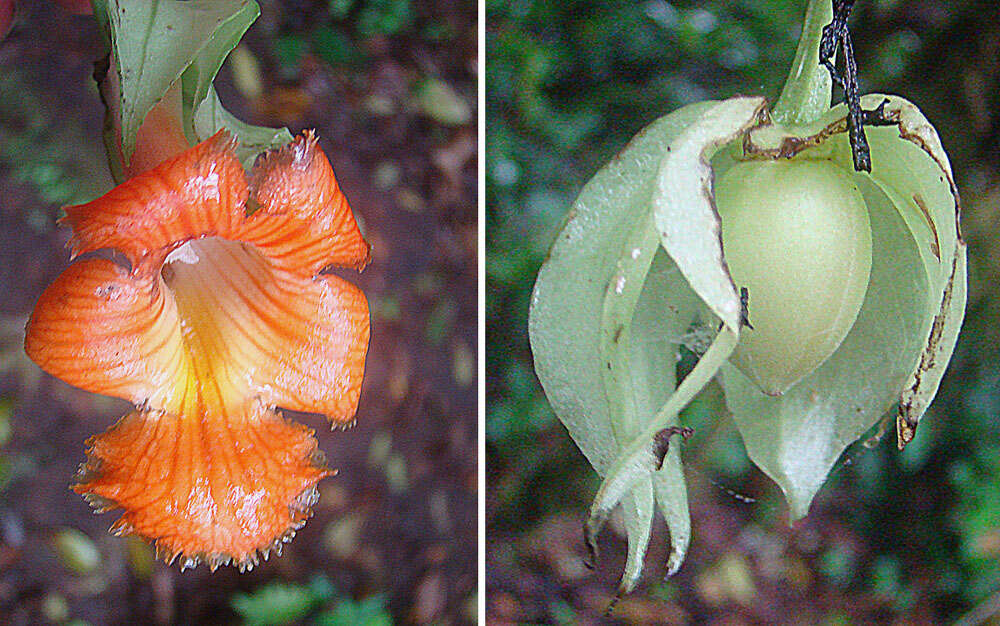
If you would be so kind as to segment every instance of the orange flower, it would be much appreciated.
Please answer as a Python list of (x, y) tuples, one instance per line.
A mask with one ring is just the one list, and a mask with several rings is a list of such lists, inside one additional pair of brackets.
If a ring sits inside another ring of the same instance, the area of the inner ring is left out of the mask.
[(131, 269), (100, 257), (77, 260), (43, 293), (27, 326), (26, 353), (47, 372), (84, 389), (131, 400), (137, 408), (105, 433), (89, 440), (88, 459), (74, 488), (100, 510), (121, 507), (125, 512), (111, 529), (118, 534), (134, 533), (156, 542), (158, 554), (171, 561), (182, 555), (182, 569), (204, 560), (213, 568), (231, 562), (248, 569), (303, 525), (317, 496), (316, 482), (330, 474), (310, 429), (285, 420), (273, 407), (327, 414), (334, 424), (351, 424), (358, 404), (369, 335), (369, 309), (363, 293), (352, 284), (320, 270), (330, 265), (363, 269), (369, 252), (327, 159), (308, 131), (289, 145), (260, 159), (248, 180), (224, 132), (131, 179), (91, 203), (67, 208), (65, 221), (73, 227), (73, 256), (111, 248), (125, 255)]

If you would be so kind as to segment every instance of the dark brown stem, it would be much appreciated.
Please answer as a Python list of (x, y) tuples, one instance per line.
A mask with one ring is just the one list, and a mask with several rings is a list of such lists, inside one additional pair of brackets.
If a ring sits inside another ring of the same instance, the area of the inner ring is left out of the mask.
[[(832, 0), (834, 17), (832, 21), (823, 30), (819, 54), (820, 62), (830, 73), (832, 80), (844, 89), (844, 101), (848, 108), (847, 122), (855, 171), (871, 172), (871, 161), (870, 150), (864, 130), (865, 125), (878, 126), (892, 124), (883, 114), (884, 102), (874, 110), (866, 111), (861, 108), (857, 66), (847, 21), (855, 0)], [(833, 59), (838, 44), (844, 57), (844, 70), (842, 75), (837, 72)]]

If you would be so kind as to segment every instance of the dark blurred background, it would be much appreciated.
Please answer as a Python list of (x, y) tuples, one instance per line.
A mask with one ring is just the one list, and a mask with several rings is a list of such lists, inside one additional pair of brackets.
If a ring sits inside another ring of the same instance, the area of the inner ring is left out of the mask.
[[(964, 234), (969, 244), (970, 294), (966, 323), (940, 394), (904, 453), (897, 452), (893, 432), (871, 450), (858, 445), (846, 452), (806, 518), (791, 527), (782, 494), (748, 459), (715, 384), (688, 410), (685, 418), (699, 427), (684, 449), (693, 518), (693, 540), (687, 560), (677, 577), (664, 581), (668, 536), (661, 523), (651, 542), (644, 585), (617, 605), (614, 616), (626, 623), (807, 624), (980, 622), (1000, 609), (1000, 441), (996, 417), (1000, 408), (1000, 244), (995, 233), (1000, 215), (1000, 13), (995, 2), (964, 0), (861, 0), (851, 20), (863, 91), (895, 92), (913, 101), (934, 123), (951, 158), (962, 196)], [(527, 338), (527, 309), (535, 276), (560, 222), (582, 185), (644, 125), (689, 102), (742, 94), (778, 95), (796, 46), (805, 0), (487, 1), (487, 530), (487, 610), (491, 623), (572, 623), (596, 621), (617, 588), (626, 550), (620, 531), (605, 533), (601, 564), (594, 573), (584, 568), (581, 526), (599, 480), (554, 416), (534, 376)]]
[(70, 15), (49, 2), (21, 2), (10, 34), (0, 44), (0, 450), (0, 624), (293, 623), (342, 624), (462, 624), (476, 620), (476, 293), (476, 84), (479, 71), (475, 3), (440, 0), (297, 0), (263, 3), (261, 17), (224, 66), (216, 85), (223, 102), (243, 120), (262, 125), (314, 128), (373, 250), (374, 261), (361, 275), (349, 278), (364, 288), (372, 307), (372, 339), (356, 428), (332, 433), (320, 416), (288, 414), (317, 431), (321, 448), (339, 475), (322, 481), (316, 514), (283, 553), (244, 575), (227, 566), (212, 574), (204, 567), (182, 573), (153, 560), (152, 550), (139, 540), (111, 537), (106, 531), (118, 514), (93, 515), (85, 501), (68, 490), (89, 436), (103, 432), (127, 410), (126, 404), (76, 390), (42, 373), (22, 354), (23, 325), (38, 295), (68, 264), (68, 229), (55, 225), (62, 205), (91, 200), (112, 186), (100, 137), (103, 112), (90, 75), (101, 48), (92, 17)]

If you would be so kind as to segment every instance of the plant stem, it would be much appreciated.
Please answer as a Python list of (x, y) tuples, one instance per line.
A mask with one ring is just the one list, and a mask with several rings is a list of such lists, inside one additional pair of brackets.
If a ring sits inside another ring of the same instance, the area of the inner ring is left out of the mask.
[(790, 125), (806, 124), (817, 119), (830, 108), (832, 93), (832, 80), (827, 69), (819, 63), (819, 49), (823, 28), (833, 20), (833, 9), (831, 0), (809, 0), (802, 31), (795, 57), (779, 99), (772, 111), (772, 119), (779, 124)]

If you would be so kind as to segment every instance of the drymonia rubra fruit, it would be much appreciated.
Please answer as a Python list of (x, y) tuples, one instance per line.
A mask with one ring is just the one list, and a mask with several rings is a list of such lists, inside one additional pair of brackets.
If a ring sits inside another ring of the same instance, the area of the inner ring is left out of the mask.
[[(691, 435), (679, 412), (716, 378), (751, 459), (783, 489), (794, 519), (804, 516), (831, 468), (845, 448), (894, 412), (899, 447), (906, 445), (935, 394), (951, 356), (964, 314), (966, 295), (966, 249), (959, 230), (959, 200), (949, 162), (934, 128), (913, 104), (895, 95), (861, 96), (861, 110), (831, 105), (832, 79), (822, 61), (829, 60), (823, 29), (834, 20), (830, 0), (810, 0), (798, 50), (781, 96), (772, 108), (760, 96), (694, 103), (651, 123), (583, 188), (539, 273), (530, 304), (529, 331), (537, 375), (559, 419), (603, 480), (584, 528), (588, 546), (596, 557), (596, 537), (612, 510), (620, 504), (629, 546), (620, 592), (630, 591), (640, 577), (655, 509), (664, 515), (671, 534), (670, 574), (680, 568), (691, 536), (686, 487), (676, 434)], [(700, 358), (682, 378), (677, 365), (686, 347)], [(873, 124), (866, 132), (858, 133), (860, 120)]]
[(748, 161), (734, 166), (716, 183), (715, 199), (722, 223), (724, 253), (735, 284), (745, 287), (753, 314), (730, 360), (768, 395), (779, 396), (822, 363), (838, 348), (858, 317), (867, 290), (871, 266), (871, 229), (864, 198), (848, 172), (826, 161)]

